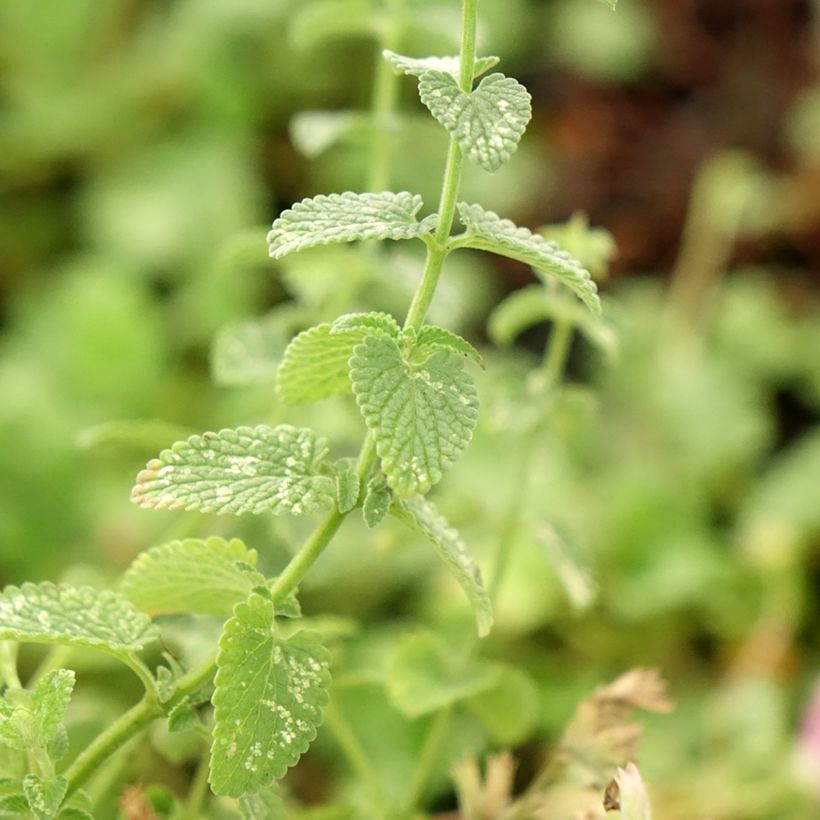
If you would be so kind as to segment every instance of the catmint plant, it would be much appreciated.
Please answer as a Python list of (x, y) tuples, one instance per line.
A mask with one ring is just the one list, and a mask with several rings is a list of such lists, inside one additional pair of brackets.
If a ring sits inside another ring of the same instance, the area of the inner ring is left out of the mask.
[[(307, 518), (314, 528), (280, 572), (269, 578), (257, 567), (257, 553), (239, 540), (221, 537), (183, 538), (153, 547), (135, 558), (116, 592), (46, 583), (7, 587), (0, 596), (0, 671), (7, 687), (0, 703), (0, 743), (13, 759), (0, 786), (0, 811), (45, 819), (92, 817), (92, 801), (83, 789), (116, 751), (155, 721), (165, 721), (172, 732), (194, 727), (207, 746), (207, 781), (214, 796), (234, 799), (244, 817), (277, 817), (283, 810), (276, 784), (311, 745), (329, 707), (332, 659), (322, 633), (302, 626), (298, 586), (349, 516), (361, 516), (368, 528), (376, 528), (388, 515), (425, 537), (464, 592), (479, 638), (489, 634), (493, 625), (493, 602), (466, 544), (428, 495), (469, 446), (480, 413), (474, 374), (483, 358), (470, 342), (448, 329), (425, 322), (448, 256), (469, 248), (518, 260), (535, 270), (541, 285), (498, 309), (492, 327), (495, 336), (511, 339), (529, 322), (559, 317), (555, 357), (548, 356), (543, 374), (547, 382), (557, 378), (573, 328), (599, 339), (607, 334), (592, 320), (601, 310), (595, 283), (584, 265), (554, 242), (475, 203), (459, 200), (462, 165), (471, 162), (490, 174), (511, 159), (531, 117), (531, 98), (520, 82), (495, 70), (500, 59), (476, 54), (477, 0), (463, 0), (461, 48), (457, 56), (413, 58), (385, 49), (383, 56), (394, 72), (417, 84), (420, 101), (450, 137), (439, 202), (432, 214), (415, 192), (379, 190), (322, 194), (294, 204), (274, 221), (267, 238), (270, 255), (276, 260), (318, 246), (365, 241), (421, 242), (427, 251), (421, 277), (402, 320), (383, 312), (346, 313), (306, 329), (290, 340), (276, 374), (276, 394), (285, 406), (318, 402), (336, 394), (352, 394), (361, 417), (362, 441), (358, 458), (339, 457), (322, 431), (290, 424), (243, 426), (195, 435), (170, 445), (138, 473), (131, 500), (144, 509), (196, 511), (218, 515), (287, 516)], [(16, 645), (27, 641), (103, 651), (131, 669), (144, 685), (145, 695), (61, 768), (68, 749), (63, 719), (74, 685), (74, 672), (56, 667), (23, 687), (16, 672)], [(225, 625), (208, 661), (187, 670), (170, 654), (152, 667), (143, 652), (161, 645), (163, 624), (152, 615), (187, 612), (221, 618)], [(423, 795), (417, 786), (404, 807), (380, 806), (388, 816), (411, 816)], [(422, 641), (413, 646), (434, 659), (438, 648)], [(503, 555), (499, 553), (493, 584), (499, 583)], [(381, 159), (373, 180), (386, 177)]]

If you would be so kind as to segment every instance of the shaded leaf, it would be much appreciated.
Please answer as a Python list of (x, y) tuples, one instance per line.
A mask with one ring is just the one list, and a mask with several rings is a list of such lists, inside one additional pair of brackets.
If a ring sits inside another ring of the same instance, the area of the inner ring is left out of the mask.
[(334, 481), (320, 471), (328, 449), (326, 441), (307, 428), (298, 429), (289, 425), (280, 425), (274, 428), (261, 425), (255, 428), (243, 427), (195, 436), (175, 444), (148, 463), (139, 475), (131, 497), (133, 502), (145, 508), (198, 510), (220, 514), (266, 513), (302, 515), (330, 507), (334, 500)]
[(538, 273), (554, 276), (569, 288), (595, 313), (601, 313), (601, 308), (596, 286), (588, 271), (568, 253), (551, 242), (523, 227), (519, 227), (509, 220), (501, 218), (492, 211), (487, 211), (478, 205), (470, 205), (462, 202), (458, 204), (461, 219), (467, 230), (465, 236), (455, 239), (455, 246), (474, 248), (506, 256), (529, 265)]
[(281, 777), (289, 767), (295, 764), (314, 738), (321, 722), (329, 685), (329, 654), (316, 634), (300, 631), (284, 640), (274, 633), (274, 606), (269, 598), (253, 592), (247, 601), (237, 605), (234, 616), (226, 624), (220, 642), (213, 700), (215, 726), (210, 765), (210, 782), (215, 794), (241, 797)]
[(379, 473), (371, 478), (368, 483), (362, 509), (364, 521), (368, 528), (374, 528), (385, 518), (389, 511), (392, 500), (392, 496), (383, 475)]
[(446, 71), (427, 70), (419, 78), (419, 96), (434, 117), (458, 143), (467, 158), (490, 172), (495, 171), (508, 160), (517, 147), (531, 117), (531, 98), (525, 88), (514, 79), (497, 73), (485, 77), (470, 94), (463, 91), (454, 77)]
[(393, 508), (401, 519), (423, 534), (434, 546), (440, 557), (467, 594), (474, 611), (479, 636), (484, 637), (489, 633), (493, 623), (492, 603), (483, 585), (480, 571), (469, 554), (466, 546), (457, 531), (438, 510), (433, 503), (421, 496), (401, 503)]
[(466, 701), (466, 705), (481, 721), (496, 743), (506, 746), (514, 746), (526, 740), (539, 720), (541, 709), (538, 687), (529, 675), (521, 669), (511, 665), (495, 663), (496, 680), (492, 687), (472, 696)]
[(360, 483), (357, 472), (357, 466), (354, 459), (340, 459), (335, 463), (336, 475), (336, 495), (338, 508), (341, 513), (346, 513), (351, 511), (358, 501), (360, 490)]
[(478, 399), (472, 378), (467, 374), (459, 357), (448, 350), (438, 350), (421, 363), (409, 360), (392, 338), (370, 336), (355, 348), (351, 363), (350, 377), (358, 404), (367, 425), (374, 436), (384, 472), (390, 487), (400, 495), (406, 497), (425, 492), (442, 478), (444, 471), (452, 465), (469, 443), (478, 417)]

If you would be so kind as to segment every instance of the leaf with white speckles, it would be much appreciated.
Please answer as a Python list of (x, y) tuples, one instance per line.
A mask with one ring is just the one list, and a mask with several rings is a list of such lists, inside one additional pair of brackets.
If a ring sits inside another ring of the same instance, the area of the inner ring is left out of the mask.
[(387, 516), (392, 502), (392, 495), (382, 474), (372, 477), (368, 483), (362, 509), (364, 522), (368, 528), (375, 528)]
[(138, 555), (122, 579), (121, 591), (138, 608), (153, 615), (162, 613), (185, 612), (223, 616), (230, 615), (234, 605), (248, 596), (254, 587), (265, 583), (264, 576), (252, 569), (256, 562), (256, 551), (248, 549), (243, 542), (237, 539), (226, 540), (218, 537), (204, 539), (193, 538), (174, 541), (152, 548)]
[(489, 633), (493, 623), (492, 603), (484, 587), (480, 571), (470, 555), (459, 533), (427, 498), (418, 497), (403, 502), (393, 508), (397, 516), (422, 534), (432, 543), (442, 560), (466, 593), (473, 607), (479, 636), (484, 637)]
[(370, 336), (356, 347), (351, 362), (351, 379), (355, 396), (368, 428), (372, 431), (388, 485), (401, 496), (407, 497), (426, 492), (442, 478), (444, 471), (454, 463), (469, 443), (478, 417), (478, 401), (474, 382), (466, 371), (461, 357), (446, 349), (437, 350), (422, 361), (418, 361), (419, 351), (404, 352), (394, 340), (386, 336)]
[(50, 779), (46, 779), (34, 774), (28, 774), (23, 778), (22, 785), (25, 796), (32, 814), (39, 820), (50, 820), (54, 818), (66, 794), (68, 783), (64, 777), (60, 776)]
[(158, 637), (158, 630), (147, 615), (139, 612), (124, 598), (110, 591), (101, 591), (88, 587), (58, 586), (47, 582), (40, 584), (25, 583), (20, 588), (12, 586), (5, 588), (0, 595), (0, 639), (6, 638), (23, 642), (58, 643), (106, 649), (119, 653), (139, 650)]
[(215, 725), (210, 764), (210, 783), (215, 794), (236, 797), (251, 793), (284, 775), (288, 767), (293, 766), (315, 737), (328, 697), (327, 692), (330, 683), (329, 654), (315, 633), (300, 631), (285, 639), (278, 637), (274, 629), (274, 605), (269, 598), (254, 592), (246, 601), (237, 605), (234, 616), (227, 622), (220, 641), (213, 699)]
[(360, 492), (360, 482), (357, 471), (357, 464), (354, 459), (346, 458), (337, 460), (335, 465), (337, 505), (341, 513), (348, 513), (356, 506)]
[(266, 513), (301, 515), (328, 508), (334, 503), (335, 487), (334, 480), (322, 472), (328, 450), (326, 441), (307, 428), (298, 429), (289, 425), (281, 425), (274, 428), (266, 427), (225, 429), (217, 433), (206, 433), (175, 444), (150, 462), (139, 475), (131, 497), (134, 502), (146, 508), (195, 510), (220, 514)]
[(589, 272), (568, 253), (554, 243), (507, 219), (503, 219), (493, 212), (484, 210), (481, 206), (462, 202), (458, 204), (461, 220), (467, 229), (466, 234), (456, 240), (457, 246), (473, 248), (509, 257), (531, 266), (546, 283), (548, 276), (554, 276), (571, 290), (596, 314), (602, 312), (596, 286)]
[[(393, 67), (399, 73), (412, 76), (419, 77), (427, 71), (434, 70), (447, 72), (457, 79), (460, 72), (460, 58), (456, 56), (437, 56), (418, 58), (410, 57), (385, 49), (382, 53), (384, 57)], [(499, 58), (495, 56), (475, 57), (473, 76), (478, 77), (499, 63)]]
[(333, 243), (372, 239), (381, 240), (387, 239), (396, 240), (419, 238), (433, 230), (435, 222), (429, 217), (419, 222), (416, 217), (423, 204), (420, 196), (406, 192), (360, 193), (347, 192), (340, 194), (322, 195), (303, 200), (284, 212), (275, 220), (267, 237), (270, 255), (277, 259), (302, 249)]
[(516, 149), (531, 117), (531, 98), (526, 89), (514, 79), (497, 72), (485, 77), (471, 93), (466, 93), (448, 71), (428, 70), (421, 75), (419, 81), (419, 96), (434, 117), (458, 143), (469, 160), (492, 172), (505, 163)]

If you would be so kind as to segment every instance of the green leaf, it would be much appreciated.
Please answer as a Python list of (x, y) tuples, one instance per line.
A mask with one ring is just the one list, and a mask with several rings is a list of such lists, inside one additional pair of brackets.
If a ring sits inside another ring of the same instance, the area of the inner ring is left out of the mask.
[(34, 714), (40, 729), (41, 745), (46, 746), (57, 737), (60, 731), (65, 712), (70, 701), (75, 682), (75, 675), (72, 670), (64, 669), (56, 669), (48, 672), (39, 680), (32, 697), (32, 703)]
[(234, 616), (227, 622), (220, 642), (213, 700), (215, 726), (210, 765), (210, 781), (214, 794), (241, 797), (283, 776), (288, 767), (294, 765), (316, 735), (328, 697), (329, 676), (329, 654), (315, 633), (299, 632), (284, 640), (274, 633), (274, 607), (270, 598), (254, 593), (246, 601), (237, 605)]
[(273, 428), (261, 425), (255, 428), (243, 427), (195, 436), (177, 443), (149, 462), (139, 475), (131, 497), (133, 502), (145, 508), (197, 510), (219, 514), (265, 513), (302, 515), (330, 507), (334, 502), (334, 480), (321, 472), (327, 449), (326, 441), (307, 428), (298, 429), (286, 424)]
[(493, 212), (485, 210), (478, 205), (470, 205), (462, 202), (458, 204), (461, 219), (467, 230), (467, 234), (455, 240), (454, 247), (468, 247), (502, 255), (530, 265), (546, 281), (544, 275), (554, 276), (568, 287), (595, 313), (601, 313), (601, 308), (596, 286), (589, 273), (570, 255), (551, 242), (525, 228), (517, 226), (509, 220), (501, 218)]
[(243, 820), (285, 820), (285, 811), (278, 784), (274, 782), (251, 794), (239, 798), (239, 807)]
[(419, 238), (433, 229), (434, 221), (428, 218), (419, 223), (416, 216), (422, 205), (421, 197), (407, 192), (361, 193), (346, 192), (342, 194), (321, 195), (303, 200), (284, 212), (275, 220), (267, 237), (270, 255), (276, 258), (307, 248), (331, 243), (373, 239), (387, 239), (398, 240)]
[(474, 346), (460, 336), (448, 330), (437, 326), (425, 325), (416, 333), (416, 344), (421, 349), (427, 349), (444, 348), (465, 357), (482, 367), (482, 356)]
[(490, 688), (496, 683), (497, 675), (492, 665), (473, 659), (469, 660), (465, 654), (454, 651), (439, 638), (429, 633), (410, 635), (401, 641), (390, 659), (386, 684), (389, 695), (399, 710), (408, 717), (413, 718), (436, 711)]
[(360, 492), (360, 482), (358, 477), (356, 461), (352, 459), (340, 459), (335, 463), (336, 475), (336, 495), (338, 508), (341, 513), (350, 512), (355, 506), (358, 500)]
[(543, 227), (539, 232), (548, 240), (553, 241), (586, 267), (597, 281), (606, 279), (610, 263), (617, 251), (617, 246), (611, 233), (605, 229), (590, 227), (587, 215), (582, 212), (576, 212), (567, 222)]
[(531, 117), (531, 98), (525, 88), (514, 79), (497, 73), (486, 76), (470, 94), (463, 91), (452, 75), (446, 71), (427, 70), (419, 78), (419, 96), (434, 117), (459, 144), (466, 157), (489, 172), (495, 171), (508, 160), (517, 147)]
[(393, 506), (393, 509), (400, 518), (423, 534), (432, 544), (447, 567), (467, 594), (474, 612), (479, 636), (484, 637), (489, 633), (493, 623), (492, 603), (483, 585), (480, 570), (469, 555), (467, 548), (457, 531), (428, 499), (418, 497)]
[(334, 111), (317, 110), (299, 112), (291, 118), (289, 126), (291, 141), (298, 151), (308, 158), (313, 159), (321, 155), (330, 148), (340, 143), (365, 138), (369, 131), (371, 123), (367, 115), (360, 111)]
[(360, 333), (362, 339), (366, 335), (370, 335), (382, 333), (395, 339), (399, 336), (401, 329), (396, 321), (391, 315), (380, 312), (370, 312), (366, 313), (355, 313), (345, 314), (332, 323), (331, 330), (332, 335), (354, 332)]
[(368, 528), (374, 528), (385, 518), (389, 511), (392, 501), (392, 495), (388, 487), (383, 474), (379, 473), (371, 478), (368, 483), (362, 509), (364, 521)]
[(196, 726), (199, 721), (196, 711), (189, 705), (185, 703), (180, 703), (171, 710), (168, 717), (168, 728), (169, 732), (174, 733), (191, 729)]
[(2, 778), (0, 781), (0, 813), (17, 814), (26, 814), (29, 810), (29, 805), (23, 792), (23, 788), (22, 781), (9, 778)]
[[(397, 73), (418, 77), (429, 71), (447, 72), (457, 81), (460, 71), (460, 60), (458, 56), (414, 58), (402, 55), (386, 49), (382, 53), (385, 59), (393, 66)], [(473, 78), (481, 76), (500, 62), (497, 56), (475, 57)]]
[(35, 774), (28, 774), (23, 779), (22, 783), (25, 797), (32, 812), (38, 820), (50, 820), (55, 816), (66, 793), (68, 785), (67, 780), (61, 776), (47, 780), (42, 778)]
[(357, 401), (368, 428), (372, 431), (388, 484), (400, 495), (406, 497), (425, 492), (442, 478), (443, 472), (452, 465), (469, 443), (478, 417), (478, 400), (473, 380), (465, 370), (461, 359), (448, 350), (438, 350), (422, 362), (410, 361), (392, 338), (370, 336), (355, 348), (351, 363), (350, 376)]
[(495, 743), (505, 746), (514, 746), (526, 740), (539, 720), (541, 709), (538, 687), (529, 675), (521, 669), (511, 665), (498, 663), (493, 665), (497, 675), (494, 686), (470, 697), (465, 705), (474, 712), (491, 735)]
[(211, 350), (210, 360), (212, 376), (217, 384), (230, 387), (273, 383), (279, 363), (291, 337), (292, 316), (275, 312), (265, 317), (245, 321), (222, 328), (217, 335)]
[[(266, 583), (264, 576), (251, 569), (256, 563), (256, 551), (248, 549), (239, 539), (226, 540), (218, 537), (211, 537), (205, 540), (193, 538), (175, 541), (149, 549), (138, 556), (126, 572), (121, 582), (121, 591), (136, 607), (153, 615), (177, 612), (188, 612), (221, 616), (230, 615), (235, 604), (247, 598), (254, 586)], [(251, 566), (250, 571), (244, 570), (237, 562)]]
[(57, 643), (105, 649), (118, 653), (137, 651), (158, 637), (158, 629), (145, 614), (139, 612), (124, 598), (110, 591), (99, 591), (89, 587), (59, 586), (47, 582), (39, 584), (26, 583), (20, 587), (8, 586), (0, 594), (0, 638), (39, 643)]
[(573, 545), (554, 527), (544, 523), (537, 532), (537, 538), (543, 547), (550, 563), (558, 577), (574, 610), (583, 611), (589, 608), (597, 598), (598, 588), (587, 563), (577, 546)]

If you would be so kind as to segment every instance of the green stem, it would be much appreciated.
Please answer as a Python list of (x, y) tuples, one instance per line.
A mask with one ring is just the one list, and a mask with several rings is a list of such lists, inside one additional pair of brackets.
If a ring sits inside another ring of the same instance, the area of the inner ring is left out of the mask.
[(378, 810), (383, 812), (387, 804), (386, 796), (374, 768), (349, 724), (332, 702), (326, 708), (324, 715), (324, 721), (331, 732), (336, 742), (353, 769), (369, 789)]
[(201, 815), (202, 810), (208, 790), (209, 760), (209, 756), (205, 753), (200, 759), (195, 771), (186, 801), (183, 816), (184, 820), (197, 820)]
[(116, 656), (121, 659), (140, 679), (147, 693), (155, 697), (158, 695), (156, 681), (150, 670), (134, 652)]
[(431, 774), (434, 770), (440, 756), (442, 744), (446, 738), (446, 733), (452, 712), (452, 707), (448, 706), (436, 714), (430, 727), (423, 747), (418, 758), (417, 763), (404, 805), (405, 809), (403, 815), (408, 817), (412, 816), (416, 808), (422, 801)]

